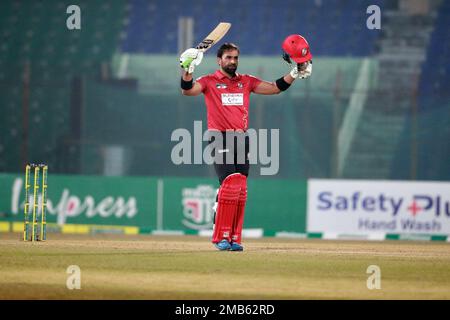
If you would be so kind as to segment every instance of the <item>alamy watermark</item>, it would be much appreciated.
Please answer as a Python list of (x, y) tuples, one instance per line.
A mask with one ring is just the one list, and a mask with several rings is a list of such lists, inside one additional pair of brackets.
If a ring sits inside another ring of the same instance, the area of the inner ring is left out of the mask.
[[(171, 160), (175, 165), (188, 164), (232, 164), (244, 164), (247, 162), (250, 164), (259, 164), (262, 166), (260, 170), (260, 175), (274, 175), (278, 173), (279, 169), (279, 129), (249, 129), (245, 132), (228, 131), (224, 133), (219, 131), (207, 130), (203, 131), (202, 125), (202, 121), (194, 121), (194, 127), (193, 134), (188, 130), (184, 128), (180, 128), (173, 131), (171, 135), (171, 141), (179, 142), (172, 148), (171, 155)], [(203, 142), (209, 142), (204, 149)]]
[(379, 6), (375, 5), (371, 5), (367, 7), (366, 13), (371, 15), (367, 18), (366, 23), (366, 25), (369, 30), (375, 30), (373, 29), (380, 30), (381, 28), (381, 10)]
[(67, 267), (66, 273), (69, 274), (69, 275), (66, 282), (66, 286), (69, 290), (73, 290), (75, 289), (80, 290), (81, 288), (81, 270), (79, 266), (77, 265), (71, 265)]
[(370, 290), (377, 289), (381, 289), (381, 270), (379, 266), (375, 265), (371, 265), (366, 269), (366, 273), (370, 275), (367, 280), (366, 284), (368, 289)]
[(72, 30), (80, 30), (81, 28), (81, 10), (79, 6), (77, 5), (69, 5), (66, 10), (66, 13), (71, 15), (67, 17), (66, 21), (66, 25), (67, 29)]

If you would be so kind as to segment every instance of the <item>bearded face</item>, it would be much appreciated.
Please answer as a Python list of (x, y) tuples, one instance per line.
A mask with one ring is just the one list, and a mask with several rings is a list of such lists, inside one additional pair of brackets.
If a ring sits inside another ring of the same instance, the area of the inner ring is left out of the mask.
[(217, 58), (219, 66), (220, 66), (222, 70), (231, 76), (235, 76), (238, 65), (239, 52), (236, 50), (228, 50), (230, 51), (225, 51), (222, 56), (223, 57)]

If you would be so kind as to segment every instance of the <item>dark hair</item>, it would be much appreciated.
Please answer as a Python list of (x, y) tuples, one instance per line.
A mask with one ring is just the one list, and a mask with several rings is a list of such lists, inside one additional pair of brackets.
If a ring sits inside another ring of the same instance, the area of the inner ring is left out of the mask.
[(218, 49), (217, 53), (217, 57), (221, 58), (224, 52), (226, 51), (233, 50), (237, 50), (239, 54), (240, 51), (238, 46), (232, 43), (223, 43), (219, 49)]

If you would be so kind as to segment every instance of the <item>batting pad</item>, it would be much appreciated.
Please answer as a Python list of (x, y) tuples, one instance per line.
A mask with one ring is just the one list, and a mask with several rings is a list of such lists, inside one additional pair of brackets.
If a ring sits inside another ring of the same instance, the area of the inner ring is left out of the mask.
[(241, 174), (241, 187), (239, 196), (238, 200), (237, 211), (234, 218), (232, 227), (231, 240), (240, 244), (241, 240), (243, 224), (244, 219), (245, 207), (247, 199), (247, 177)]
[(237, 173), (227, 176), (223, 181), (219, 190), (218, 199), (218, 205), (212, 241), (213, 243), (217, 243), (222, 240), (225, 239), (230, 242), (231, 240), (231, 233), (240, 195), (242, 183), (242, 174)]

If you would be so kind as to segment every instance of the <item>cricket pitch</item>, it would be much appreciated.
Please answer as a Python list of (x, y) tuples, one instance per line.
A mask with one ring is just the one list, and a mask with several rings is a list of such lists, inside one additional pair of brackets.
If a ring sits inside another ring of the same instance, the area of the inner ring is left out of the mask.
[[(264, 238), (244, 240), (245, 252), (218, 252), (206, 238), (191, 236), (146, 236), (100, 235), (92, 236), (49, 234), (46, 242), (33, 243), (19, 241), (20, 234), (4, 233), (0, 235), (0, 299), (199, 299), (413, 299), (450, 299), (450, 244), (442, 242), (384, 241), (383, 242)], [(68, 277), (67, 268), (72, 265), (78, 265), (81, 271), (81, 288), (69, 290), (66, 284)], [(381, 288), (369, 290), (366, 283), (369, 276), (366, 271), (371, 264), (381, 268)]]

